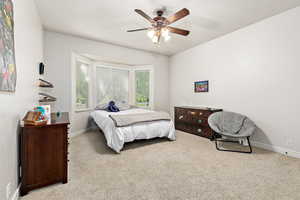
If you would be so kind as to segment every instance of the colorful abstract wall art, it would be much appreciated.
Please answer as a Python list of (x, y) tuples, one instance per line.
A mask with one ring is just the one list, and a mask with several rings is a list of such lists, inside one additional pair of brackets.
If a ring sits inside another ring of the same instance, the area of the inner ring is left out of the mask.
[(199, 82), (195, 82), (194, 85), (195, 88), (194, 89), (195, 93), (204, 92), (208, 92), (209, 90), (209, 81), (197, 81)]
[(13, 92), (15, 91), (17, 74), (16, 73), (15, 57), (14, 40), (14, 26), (13, 9), (13, 5), (12, 0), (0, 0), (0, 91), (4, 91)]

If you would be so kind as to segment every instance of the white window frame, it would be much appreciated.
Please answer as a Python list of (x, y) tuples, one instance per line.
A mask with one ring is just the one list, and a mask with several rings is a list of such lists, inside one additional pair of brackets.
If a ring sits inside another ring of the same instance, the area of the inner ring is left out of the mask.
[(136, 89), (135, 72), (138, 71), (149, 71), (150, 73), (150, 77), (149, 81), (150, 81), (149, 87), (150, 85), (149, 92), (149, 106), (147, 107), (143, 107), (141, 106), (140, 108), (148, 109), (153, 110), (154, 108), (154, 67), (151, 65), (147, 65), (143, 66), (137, 66), (132, 69), (132, 73), (133, 73), (132, 77), (133, 85), (132, 83), (133, 91), (133, 100), (132, 102), (135, 107), (136, 105)]
[[(92, 74), (93, 69), (92, 62), (88, 59), (84, 57), (74, 53), (72, 53), (72, 72), (71, 70), (72, 76), (72, 111), (75, 112), (83, 112), (92, 110), (93, 106), (92, 92), (93, 88), (93, 83)], [(89, 67), (88, 73), (90, 77), (89, 82), (88, 102), (88, 107), (83, 109), (80, 109), (76, 107), (76, 84), (77, 80), (76, 79), (77, 75), (76, 62), (78, 62), (78, 61), (88, 65)]]

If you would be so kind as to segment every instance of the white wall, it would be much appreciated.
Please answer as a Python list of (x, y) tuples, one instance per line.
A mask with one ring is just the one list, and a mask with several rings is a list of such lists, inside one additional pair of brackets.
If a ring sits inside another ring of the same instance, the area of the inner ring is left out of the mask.
[[(46, 79), (47, 79), (55, 85), (53, 93), (58, 99), (55, 106), (59, 111), (71, 111), (71, 91), (72, 87), (71, 82), (71, 53), (73, 52), (81, 54), (87, 54), (95, 56), (102, 61), (113, 62), (135, 65), (153, 65), (155, 70), (154, 74), (154, 106), (156, 110), (162, 110), (169, 111), (169, 100), (168, 85), (169, 81), (168, 70), (168, 57), (157, 54), (147, 52), (99, 42), (84, 39), (67, 35), (46, 31), (44, 32), (44, 47)], [(72, 114), (72, 127), (71, 131), (74, 132), (79, 131), (86, 128), (89, 112), (83, 112), (81, 113), (76, 113)]]
[(17, 132), (18, 122), (21, 116), (28, 110), (33, 108), (33, 106), (37, 104), (38, 94), (38, 89), (36, 85), (38, 77), (38, 63), (42, 61), (43, 57), (43, 49), (42, 45), (43, 41), (42, 36), (42, 28), (36, 8), (33, 0), (20, 1), (14, 1), (15, 37), (15, 46), (17, 75), (17, 85), (15, 93), (8, 93), (0, 92), (0, 113), (1, 117), (0, 124), (1, 129), (0, 130), (0, 199), (6, 199), (6, 185), (11, 182), (11, 190), (13, 194), (17, 187), (17, 167), (18, 158), (17, 154), (18, 150), (17, 141)]
[[(258, 126), (262, 131), (258, 131), (253, 140), (281, 147), (300, 152), (300, 131), (298, 126), (300, 113), (300, 93), (299, 86), (300, 64), (300, 28), (299, 24), (300, 14), (300, 7), (298, 7), (240, 30), (178, 54), (171, 57), (170, 63), (170, 105), (172, 110), (175, 105), (208, 105), (221, 108), (232, 111), (246, 114), (255, 121)], [(199, 80), (210, 80), (210, 93), (193, 93), (193, 82)]]

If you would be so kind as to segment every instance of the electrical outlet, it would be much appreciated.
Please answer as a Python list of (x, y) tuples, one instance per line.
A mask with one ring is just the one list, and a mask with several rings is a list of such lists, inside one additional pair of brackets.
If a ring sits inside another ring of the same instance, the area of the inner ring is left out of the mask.
[(6, 187), (6, 199), (8, 200), (11, 195), (11, 183), (8, 183)]

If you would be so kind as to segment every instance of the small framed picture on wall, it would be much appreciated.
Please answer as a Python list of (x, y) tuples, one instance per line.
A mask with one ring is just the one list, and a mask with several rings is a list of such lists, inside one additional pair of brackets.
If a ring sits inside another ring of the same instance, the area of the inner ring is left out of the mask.
[(200, 81), (194, 82), (194, 89), (195, 93), (206, 92), (210, 91), (209, 90), (209, 81), (207, 80), (205, 81)]

